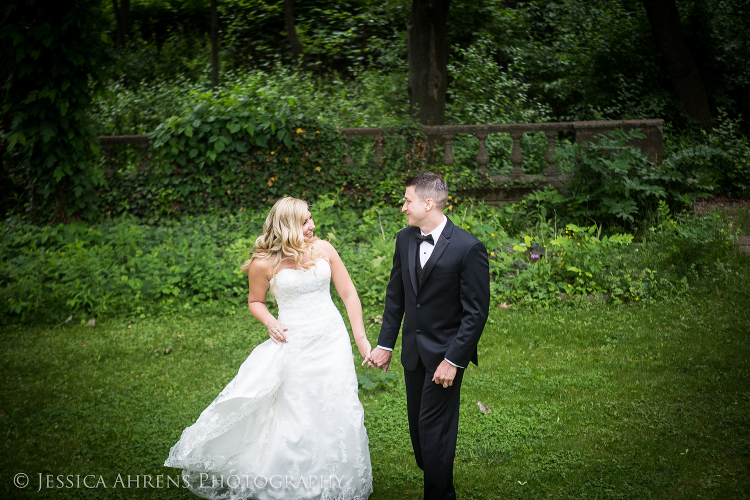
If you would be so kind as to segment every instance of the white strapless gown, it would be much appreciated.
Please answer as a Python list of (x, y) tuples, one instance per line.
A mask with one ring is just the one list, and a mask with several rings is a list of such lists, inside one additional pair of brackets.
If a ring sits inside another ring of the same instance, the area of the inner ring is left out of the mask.
[(320, 259), (309, 270), (283, 269), (271, 282), (279, 307), (279, 321), (287, 327), (287, 344), (275, 344), (270, 339), (256, 347), (240, 368), (237, 375), (202, 413), (194, 424), (184, 430), (178, 443), (173, 446), (164, 465), (183, 469), (183, 478), (195, 494), (208, 499), (291, 499), (351, 500), (368, 498), (372, 491), (372, 472), (363, 409), (358, 397), (358, 387), (349, 335), (342, 318), (330, 297), (331, 268), (326, 259)]

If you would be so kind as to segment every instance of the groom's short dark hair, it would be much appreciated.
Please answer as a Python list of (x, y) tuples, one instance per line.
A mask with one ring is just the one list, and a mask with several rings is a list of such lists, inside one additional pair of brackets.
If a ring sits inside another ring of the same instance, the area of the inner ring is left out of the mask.
[(441, 176), (431, 172), (426, 172), (408, 178), (405, 183), (405, 187), (413, 186), (417, 195), (423, 200), (432, 199), (436, 209), (441, 211), (444, 209), (448, 199), (449, 192), (447, 184)]

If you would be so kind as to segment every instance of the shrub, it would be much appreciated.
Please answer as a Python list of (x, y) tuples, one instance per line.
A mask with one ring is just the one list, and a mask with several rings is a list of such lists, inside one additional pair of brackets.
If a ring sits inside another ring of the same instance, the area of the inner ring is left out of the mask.
[(4, 317), (22, 317), (45, 321), (53, 321), (71, 314), (82, 317), (122, 314), (152, 314), (188, 311), (194, 308), (232, 312), (238, 296), (247, 291), (238, 267), (252, 241), (249, 237), (258, 233), (262, 222), (261, 214), (243, 215), (223, 218), (211, 217), (188, 218), (178, 223), (163, 221), (161, 226), (141, 224), (132, 217), (125, 217), (89, 227), (79, 222), (66, 225), (36, 227), (15, 218), (2, 222), (2, 263), (0, 267), (0, 296)]
[(731, 260), (738, 232), (731, 223), (725, 223), (717, 213), (695, 216), (684, 214), (673, 216), (665, 202), (661, 201), (658, 207), (658, 214), (654, 225), (648, 230), (644, 239), (642, 257), (650, 265), (664, 270), (673, 281), (701, 276), (723, 271), (723, 264)]
[(491, 253), (493, 278), (493, 292), (503, 300), (515, 301), (526, 300), (547, 302), (572, 296), (605, 300), (611, 295), (615, 302), (641, 299), (631, 285), (638, 279), (628, 279), (631, 275), (624, 269), (613, 268), (611, 258), (620, 252), (620, 246), (632, 243), (633, 235), (619, 234), (601, 237), (601, 229), (596, 226), (581, 228), (573, 224), (569, 224), (558, 233), (543, 232), (537, 236), (524, 235), (521, 240), (505, 239), (498, 248)]
[(676, 150), (665, 160), (669, 167), (682, 173), (692, 181), (705, 179), (704, 183), (713, 185), (718, 193), (733, 196), (750, 196), (750, 140), (742, 133), (741, 121), (729, 118), (724, 110), (719, 109), (719, 115), (711, 132), (701, 130), (698, 137), (690, 137), (685, 134), (677, 139)]
[[(268, 210), (159, 219), (144, 223), (129, 215), (90, 226), (77, 222), (67, 225), (37, 226), (13, 217), (0, 224), (0, 323), (23, 321), (60, 322), (71, 316), (84, 320), (96, 316), (149, 316), (198, 312), (233, 314), (246, 307), (247, 277), (239, 271), (260, 231)], [(612, 302), (654, 300), (683, 292), (700, 278), (730, 273), (734, 264), (732, 248), (733, 229), (717, 218), (673, 218), (663, 202), (659, 207), (660, 221), (643, 243), (635, 243), (631, 234), (602, 235), (601, 227), (555, 226), (543, 217), (535, 218), (521, 205), (496, 209), (481, 205), (448, 212), (453, 222), (481, 239), (489, 251), (492, 303), (511, 302), (529, 304), (572, 303), (566, 299), (600, 299)], [(322, 197), (311, 208), (318, 236), (330, 240), (343, 258), (365, 309), (381, 308), (391, 269), (396, 234), (406, 226), (397, 206), (356, 210), (339, 203), (340, 195)]]
[(397, 135), (387, 141), (382, 166), (376, 169), (360, 156), (351, 166), (344, 163), (345, 145), (343, 136), (333, 127), (308, 116), (292, 112), (294, 99), (288, 98), (286, 104), (265, 112), (258, 111), (232, 97), (219, 101), (208, 93), (198, 99), (194, 109), (182, 115), (168, 118), (152, 133), (151, 157), (153, 168), (150, 172), (119, 172), (109, 180), (107, 189), (103, 190), (104, 209), (109, 216), (130, 213), (143, 217), (155, 215), (195, 214), (208, 211), (223, 213), (258, 208), (287, 194), (314, 200), (323, 195), (344, 194), (340, 202), (350, 206), (364, 207), (392, 203), (400, 199), (403, 179), (411, 171), (418, 171), (424, 167), (424, 138), (417, 126), (397, 126)]
[(603, 226), (636, 229), (639, 220), (647, 220), (653, 217), (659, 200), (664, 199), (674, 206), (681, 207), (688, 206), (702, 191), (713, 188), (710, 184), (690, 179), (668, 162), (659, 165), (650, 161), (640, 148), (628, 145), (630, 139), (646, 137), (638, 130), (628, 132), (618, 129), (606, 134), (599, 134), (593, 138), (598, 142), (581, 145), (575, 144), (562, 148), (560, 155), (565, 161), (575, 162), (577, 168), (568, 189), (570, 194), (565, 201), (570, 216), (577, 220), (592, 220)]

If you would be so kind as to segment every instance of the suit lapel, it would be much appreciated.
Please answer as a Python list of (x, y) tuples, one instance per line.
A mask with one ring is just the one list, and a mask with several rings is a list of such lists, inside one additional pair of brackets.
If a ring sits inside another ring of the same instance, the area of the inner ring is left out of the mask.
[[(434, 267), (436, 262), (440, 259), (443, 253), (449, 244), (452, 231), (454, 226), (451, 220), (446, 216), (447, 221), (431, 255), (424, 268), (423, 287), (426, 282), (429, 275)], [(416, 240), (414, 240), (414, 241), (416, 245)]]
[[(416, 273), (416, 253), (417, 251), (416, 246), (417, 246), (415, 237), (414, 236), (414, 232), (413, 230), (409, 236), (408, 253), (408, 264), (410, 279), (415, 295), (416, 296), (418, 292), (418, 283)], [(419, 228), (415, 228), (416, 231), (419, 231)]]

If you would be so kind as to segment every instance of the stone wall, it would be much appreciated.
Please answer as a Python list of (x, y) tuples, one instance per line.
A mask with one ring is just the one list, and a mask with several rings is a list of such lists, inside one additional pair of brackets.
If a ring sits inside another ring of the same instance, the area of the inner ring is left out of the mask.
[[(463, 195), (481, 199), (491, 204), (519, 202), (525, 195), (542, 186), (551, 185), (563, 193), (571, 175), (560, 175), (555, 163), (555, 139), (560, 132), (574, 132), (576, 144), (590, 143), (595, 135), (621, 128), (627, 131), (639, 129), (645, 134), (646, 138), (633, 140), (629, 143), (647, 153), (650, 161), (661, 163), (663, 156), (663, 119), (629, 120), (502, 124), (424, 126), (425, 134), (443, 139), (443, 164), (453, 165), (452, 139), (457, 135), (468, 134), (476, 136), (479, 140), (476, 162), (478, 171), (489, 173), (486, 167), (489, 162), (486, 146), (487, 137), (491, 134), (507, 134), (511, 136), (513, 144), (509, 159), (513, 166), (510, 175), (491, 177), (494, 187), (462, 193)], [(544, 132), (548, 141), (547, 152), (544, 158), (548, 165), (543, 175), (527, 175), (523, 169), (523, 156), (521, 152), (520, 143), (523, 133)], [(381, 164), (383, 152), (383, 138), (393, 132), (377, 127), (364, 128), (340, 128), (346, 142), (346, 156), (341, 160), (349, 164), (353, 163), (348, 151), (349, 142), (352, 137), (368, 136), (374, 140), (376, 145), (373, 161), (375, 168)], [(149, 144), (148, 135), (99, 137), (105, 156), (109, 155), (113, 147), (122, 144), (136, 144), (143, 151), (147, 150)], [(106, 175), (111, 174), (111, 167), (107, 162)], [(144, 157), (141, 169), (148, 168)]]

